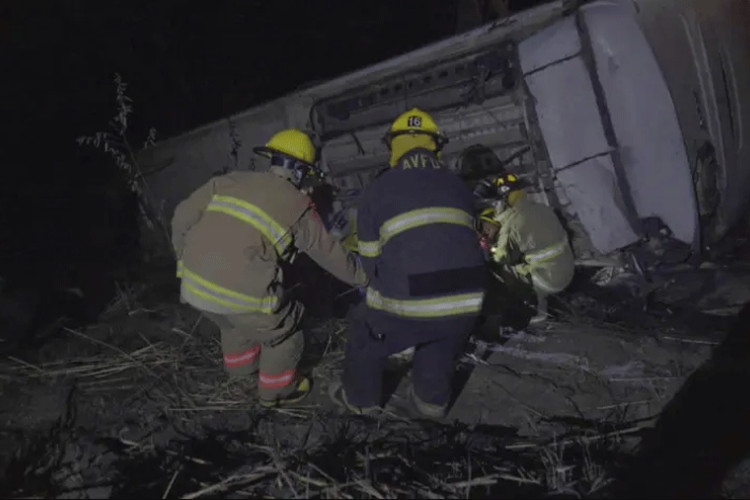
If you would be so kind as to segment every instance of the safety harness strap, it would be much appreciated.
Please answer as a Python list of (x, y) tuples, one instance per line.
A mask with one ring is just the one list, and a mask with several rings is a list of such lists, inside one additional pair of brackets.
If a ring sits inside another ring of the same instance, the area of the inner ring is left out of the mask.
[(563, 253), (567, 247), (568, 243), (566, 238), (554, 244), (532, 253), (526, 253), (525, 258), (526, 262), (534, 267), (534, 264), (537, 264), (555, 259), (557, 257)]

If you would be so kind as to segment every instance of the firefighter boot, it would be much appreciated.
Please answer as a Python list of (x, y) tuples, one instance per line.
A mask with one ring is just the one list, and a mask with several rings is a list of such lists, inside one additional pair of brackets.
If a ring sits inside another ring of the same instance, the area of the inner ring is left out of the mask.
[(375, 405), (362, 407), (352, 404), (347, 397), (343, 384), (339, 384), (331, 387), (329, 394), (332, 401), (336, 404), (345, 408), (352, 413), (362, 415), (373, 415), (381, 411), (380, 407)]
[(311, 391), (312, 385), (311, 381), (308, 377), (304, 377), (299, 380), (295, 389), (289, 394), (283, 397), (278, 397), (274, 399), (259, 399), (260, 405), (267, 408), (291, 406), (301, 401), (307, 397)]
[(428, 418), (437, 419), (441, 419), (447, 414), (448, 404), (440, 405), (432, 404), (422, 401), (416, 394), (412, 385), (410, 389), (410, 397), (415, 407), (420, 414)]
[(547, 297), (541, 294), (537, 294), (537, 299), (536, 314), (530, 319), (529, 324), (540, 324), (546, 322), (549, 317), (547, 305)]

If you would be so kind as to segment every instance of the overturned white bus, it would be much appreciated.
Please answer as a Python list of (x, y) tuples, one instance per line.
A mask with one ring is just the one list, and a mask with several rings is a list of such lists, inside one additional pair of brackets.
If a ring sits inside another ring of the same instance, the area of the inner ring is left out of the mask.
[[(534, 197), (555, 207), (566, 222), (579, 265), (647, 267), (656, 263), (684, 261), (722, 238), (744, 213), (750, 198), (750, 31), (750, 6), (742, 0), (598, 0), (567, 7), (568, 2), (554, 1), (341, 77), (299, 91), (161, 142), (139, 154), (153, 203), (168, 221), (176, 204), (211, 176), (230, 168), (264, 168), (251, 150), (281, 128), (296, 127), (311, 131), (318, 143), (321, 166), (337, 190), (338, 210), (356, 201), (355, 195), (385, 164), (389, 153), (380, 140), (392, 119), (415, 105), (431, 113), (450, 139), (442, 156), (449, 166), (470, 176), (486, 169), (506, 168), (526, 178)], [(491, 149), (500, 162), (481, 154), (479, 144)]]

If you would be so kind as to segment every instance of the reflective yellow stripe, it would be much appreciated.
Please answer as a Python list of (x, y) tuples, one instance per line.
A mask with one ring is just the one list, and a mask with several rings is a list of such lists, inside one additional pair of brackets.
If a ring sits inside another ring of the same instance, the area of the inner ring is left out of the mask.
[(358, 240), (358, 247), (360, 255), (368, 257), (375, 257), (380, 254), (380, 241), (366, 241)]
[(221, 212), (239, 219), (253, 226), (264, 235), (267, 239), (273, 243), (279, 255), (283, 254), (292, 242), (291, 234), (260, 208), (252, 204), (240, 199), (228, 196), (214, 195), (207, 208), (208, 211)]
[(566, 239), (538, 251), (531, 253), (526, 253), (525, 258), (526, 262), (532, 265), (551, 260), (562, 254), (565, 250), (568, 243)]
[(181, 276), (184, 287), (186, 292), (194, 294), (199, 297), (223, 306), (238, 312), (260, 312), (270, 314), (275, 310), (278, 304), (278, 298), (274, 296), (270, 296), (259, 298), (251, 296), (222, 287), (203, 278), (184, 267), (181, 261), (178, 264), (178, 276)]
[(440, 223), (461, 225), (473, 230), (474, 226), (473, 216), (465, 211), (450, 207), (429, 207), (420, 209), (409, 211), (389, 219), (382, 224), (379, 230), (379, 241), (359, 241), (360, 254), (369, 257), (375, 257), (381, 253), (383, 247), (391, 238), (405, 231), (421, 226)]
[(484, 292), (467, 293), (428, 299), (408, 299), (402, 300), (383, 297), (379, 292), (370, 287), (367, 291), (367, 303), (371, 308), (381, 310), (405, 317), (424, 318), (430, 318), (480, 312), (484, 296)]
[(449, 207), (429, 207), (420, 209), (409, 211), (392, 218), (384, 222), (380, 229), (380, 239), (381, 245), (385, 244), (389, 239), (402, 232), (413, 228), (425, 225), (439, 223), (444, 223), (462, 225), (473, 229), (473, 218), (471, 214), (461, 210)]
[(565, 288), (554, 287), (541, 278), (536, 274), (535, 275), (532, 271), (531, 276), (532, 280), (532, 284), (537, 288), (549, 294), (552, 294), (560, 292)]

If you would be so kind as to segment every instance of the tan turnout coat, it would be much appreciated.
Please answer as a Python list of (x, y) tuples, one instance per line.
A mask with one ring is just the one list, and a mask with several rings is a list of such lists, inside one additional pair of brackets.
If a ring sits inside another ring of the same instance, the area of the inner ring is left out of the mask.
[(344, 282), (354, 285), (364, 285), (366, 281), (361, 265), (326, 230), (309, 199), (287, 180), (271, 172), (232, 172), (211, 179), (178, 205), (172, 220), (172, 241), (178, 260), (178, 275), (181, 279), (181, 295), (186, 302), (201, 310), (219, 314), (261, 313), (272, 314), (283, 306), (282, 271), (279, 263), (292, 260), (296, 252), (304, 252), (326, 270)]

